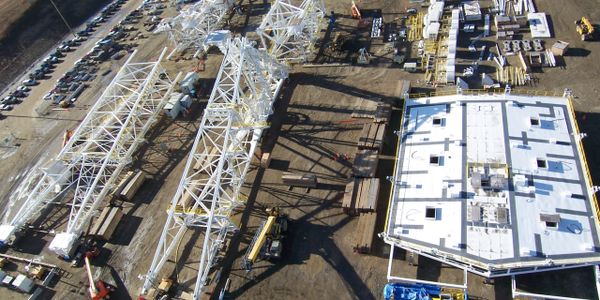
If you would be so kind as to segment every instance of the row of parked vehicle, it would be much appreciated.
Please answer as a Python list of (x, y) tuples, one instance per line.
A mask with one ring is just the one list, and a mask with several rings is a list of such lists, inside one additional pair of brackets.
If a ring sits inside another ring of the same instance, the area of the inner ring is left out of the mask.
[[(47, 57), (42, 62), (39, 67), (29, 74), (29, 79), (23, 81), (21, 86), (4, 98), (0, 104), (0, 110), (11, 110), (13, 106), (22, 102), (22, 98), (26, 98), (31, 89), (30, 87), (38, 84), (40, 80), (46, 79), (48, 74), (52, 73), (57, 65), (65, 55), (86, 40), (100, 23), (104, 22), (120, 8), (127, 0), (117, 0), (102, 10), (99, 16), (88, 22), (85, 29), (78, 32), (76, 37), (72, 39), (64, 41)], [(66, 98), (66, 95), (60, 95), (65, 93), (81, 91), (82, 82), (92, 79), (92, 76), (87, 68), (88, 64), (87, 57), (76, 62), (74, 69), (64, 74), (57, 82), (57, 87), (43, 97), (44, 100), (52, 100), (57, 104)]]

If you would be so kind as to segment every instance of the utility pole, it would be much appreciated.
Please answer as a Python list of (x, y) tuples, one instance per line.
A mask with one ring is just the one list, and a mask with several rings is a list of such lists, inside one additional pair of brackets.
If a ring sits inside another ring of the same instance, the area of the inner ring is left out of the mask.
[(77, 35), (76, 35), (71, 27), (56, 5), (53, 0), (50, 0), (51, 3), (54, 7), (64, 23), (66, 25), (70, 32), (75, 37), (77, 37)]

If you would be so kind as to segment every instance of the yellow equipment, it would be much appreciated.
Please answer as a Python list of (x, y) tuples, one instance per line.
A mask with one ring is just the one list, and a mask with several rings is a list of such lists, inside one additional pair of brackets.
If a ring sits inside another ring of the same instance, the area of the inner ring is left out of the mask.
[(269, 259), (273, 258), (277, 259), (281, 258), (282, 248), (282, 241), (287, 231), (287, 227), (288, 221), (287, 216), (282, 214), (278, 208), (274, 208), (265, 210), (269, 215), (266, 221), (263, 222), (256, 233), (249, 247), (247, 252), (242, 261), (242, 265), (247, 271), (251, 271), (253, 264), (259, 257), (263, 259)]
[(577, 32), (580, 34), (582, 42), (583, 41), (592, 40), (594, 37), (595, 28), (589, 20), (588, 18), (584, 17), (583, 17), (579, 20), (575, 21), (576, 27)]

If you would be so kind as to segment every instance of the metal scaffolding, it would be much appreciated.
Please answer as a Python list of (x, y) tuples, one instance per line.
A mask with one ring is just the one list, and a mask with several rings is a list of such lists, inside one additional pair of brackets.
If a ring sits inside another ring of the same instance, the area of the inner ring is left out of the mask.
[(302, 62), (306, 61), (311, 50), (318, 37), (321, 21), (325, 14), (325, 8), (323, 0), (303, 0), (300, 6), (293, 5), (290, 0), (277, 0), (272, 6), (268, 13), (263, 19), (261, 24), (256, 31), (259, 35), (261, 39), (262, 45), (272, 56), (279, 60), (290, 62)]
[(244, 38), (236, 38), (227, 42), (227, 50), (204, 114), (181, 180), (168, 212), (168, 217), (149, 271), (146, 276), (142, 292), (144, 295), (153, 286), (161, 269), (181, 239), (187, 227), (201, 228), (205, 230), (194, 294), (194, 299), (198, 299), (216, 256), (228, 233), (238, 229), (230, 218), (233, 209), (243, 204), (244, 198), (240, 192), (257, 143), (261, 136), (263, 129), (267, 127), (267, 119), (272, 111), (272, 105), (287, 74), (286, 68), (263, 51), (255, 48), (253, 44)]
[(171, 54), (183, 51), (187, 49), (195, 49), (197, 52), (205, 48), (204, 43), (209, 34), (219, 29), (223, 18), (232, 6), (234, 1), (232, 0), (204, 0), (194, 4), (181, 11), (179, 15), (162, 21), (154, 32), (168, 32), (170, 39), (175, 46), (175, 48)]
[(113, 187), (123, 167), (130, 163), (132, 154), (143, 140), (146, 133), (155, 121), (180, 75), (172, 82), (159, 64), (167, 51), (165, 47), (157, 61), (136, 63), (131, 62), (135, 54), (130, 57), (76, 130), (59, 154), (44, 168), (37, 168), (28, 175), (11, 201), (13, 206), (20, 205), (20, 209), (15, 214), (7, 213), (0, 228), (0, 242), (9, 242), (13, 235), (28, 223), (36, 219), (49, 203), (69, 202), (70, 210), (68, 223), (64, 232), (58, 233), (51, 243), (49, 249), (62, 256), (68, 256), (77, 240), (94, 214), (97, 207)]
[(206, 280), (229, 233), (238, 229), (231, 219), (232, 210), (244, 204), (244, 196), (239, 193), (255, 149), (264, 129), (268, 126), (267, 119), (272, 112), (272, 106), (287, 75), (286, 62), (304, 61), (316, 39), (321, 19), (324, 15), (323, 0), (305, 0), (299, 8), (292, 5), (287, 0), (274, 3), (257, 32), (261, 35), (263, 49), (256, 49), (253, 44), (244, 38), (228, 39), (224, 48), (225, 56), (221, 66), (181, 180), (168, 212), (168, 217), (149, 271), (143, 278), (144, 282), (141, 293), (146, 294), (158, 284), (157, 279), (161, 269), (181, 240), (187, 227), (203, 228), (204, 234), (202, 248), (193, 299), (199, 299)]

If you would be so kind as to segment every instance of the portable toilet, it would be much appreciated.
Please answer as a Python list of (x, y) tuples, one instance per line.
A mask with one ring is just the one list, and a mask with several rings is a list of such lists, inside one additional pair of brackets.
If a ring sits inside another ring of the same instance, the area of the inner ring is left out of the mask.
[(33, 280), (22, 274), (19, 274), (14, 281), (13, 280), (12, 286), (22, 292), (26, 293), (30, 293), (33, 289), (35, 284), (34, 284)]
[(199, 77), (198, 73), (192, 72), (188, 72), (180, 84), (181, 93), (195, 97), (196, 95), (196, 84), (199, 78)]
[(182, 97), (182, 93), (172, 93), (171, 96), (166, 104), (165, 103), (164, 109), (165, 113), (171, 118), (174, 119), (178, 116), (182, 109), (181, 102), (178, 100)]

